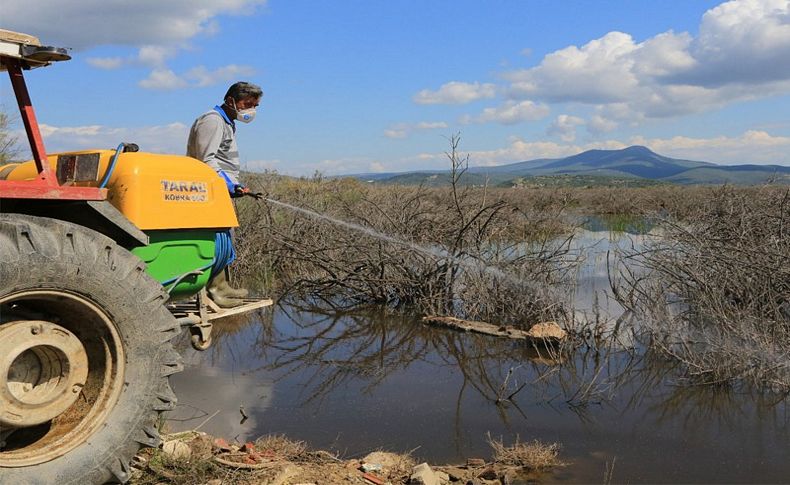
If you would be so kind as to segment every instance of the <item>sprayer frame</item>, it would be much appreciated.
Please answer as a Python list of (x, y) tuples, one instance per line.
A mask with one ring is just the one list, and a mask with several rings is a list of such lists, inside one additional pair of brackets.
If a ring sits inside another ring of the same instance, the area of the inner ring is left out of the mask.
[(22, 71), (23, 67), (22, 61), (12, 58), (0, 57), (0, 66), (8, 71), (10, 79), (18, 105), (21, 119), (25, 129), (38, 174), (35, 179), (26, 181), (16, 181), (0, 180), (0, 199), (41, 199), (99, 201), (105, 200), (107, 196), (107, 189), (95, 187), (78, 187), (59, 184), (57, 178), (48, 161), (42, 137)]

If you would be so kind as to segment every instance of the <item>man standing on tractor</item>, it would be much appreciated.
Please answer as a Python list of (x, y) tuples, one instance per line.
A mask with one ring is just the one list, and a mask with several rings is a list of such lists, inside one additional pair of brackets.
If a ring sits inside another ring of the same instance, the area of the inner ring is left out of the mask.
[[(235, 121), (249, 123), (254, 119), (257, 107), (263, 94), (259, 86), (245, 82), (237, 82), (230, 87), (225, 95), (223, 104), (218, 106), (198, 117), (191, 127), (187, 147), (187, 156), (193, 157), (206, 163), (216, 171), (225, 182), (231, 197), (240, 197), (250, 193), (249, 189), (239, 182), (240, 163), (235, 133), (236, 128)], [(218, 234), (217, 248), (226, 248), (225, 255), (218, 249), (218, 256), (212, 269), (212, 278), (208, 285), (207, 290), (210, 297), (220, 307), (229, 308), (241, 305), (248, 292), (245, 288), (232, 288), (229, 283), (227, 266), (236, 259), (229, 232)]]

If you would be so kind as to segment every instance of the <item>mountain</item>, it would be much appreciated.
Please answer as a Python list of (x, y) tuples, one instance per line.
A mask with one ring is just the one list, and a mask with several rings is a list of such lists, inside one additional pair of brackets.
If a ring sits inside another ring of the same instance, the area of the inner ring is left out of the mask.
[(664, 179), (670, 182), (686, 184), (725, 184), (754, 185), (772, 181), (778, 183), (790, 184), (790, 167), (770, 165), (739, 165), (735, 166), (724, 166), (704, 167), (688, 170)]
[(469, 172), (474, 173), (509, 173), (533, 170), (543, 167), (558, 160), (559, 159), (535, 159), (535, 160), (519, 162), (507, 165), (479, 167), (469, 167)]
[[(718, 165), (710, 162), (676, 159), (660, 155), (643, 146), (633, 146), (618, 150), (590, 150), (564, 158), (554, 159), (538, 159), (491, 167), (470, 167), (461, 180), (466, 184), (479, 185), (483, 184), (509, 186), (524, 184), (536, 176), (543, 181), (552, 176), (574, 176), (573, 180), (616, 180), (641, 179), (649, 181), (689, 184), (755, 184), (770, 181), (790, 184), (790, 167), (774, 165)], [(352, 176), (369, 182), (406, 185), (423, 184), (433, 186), (450, 184), (449, 170), (438, 171), (419, 171), (400, 173), (374, 174), (358, 174)]]
[(644, 178), (657, 179), (673, 176), (689, 169), (694, 168), (715, 165), (710, 163), (676, 159), (659, 155), (644, 146), (632, 146), (621, 150), (591, 150), (561, 159), (540, 167), (541, 171), (548, 173), (572, 173), (587, 172), (605, 169)]

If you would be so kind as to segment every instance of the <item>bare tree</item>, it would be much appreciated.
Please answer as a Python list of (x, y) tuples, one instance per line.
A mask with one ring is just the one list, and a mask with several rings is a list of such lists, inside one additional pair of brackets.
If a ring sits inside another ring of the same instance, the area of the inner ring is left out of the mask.
[(790, 350), (790, 236), (787, 231), (790, 220), (790, 189), (770, 186), (744, 190), (725, 186), (715, 189), (691, 220), (685, 222), (669, 219), (662, 221), (663, 235), (642, 251), (629, 251), (624, 256), (631, 266), (643, 268), (641, 272), (625, 272), (617, 290), (620, 301), (635, 313), (650, 333), (652, 347), (666, 357), (682, 364), (689, 378), (698, 383), (751, 383), (764, 388), (786, 392), (790, 391), (790, 361), (786, 358)]
[(0, 110), (0, 164), (8, 163), (17, 159), (21, 152), (18, 142), (19, 142), (18, 138), (12, 130), (14, 118), (7, 113), (3, 106)]
[(449, 139), (450, 186), (437, 188), (392, 186), (374, 186), (350, 179), (292, 179), (273, 177), (252, 178), (248, 183), (278, 201), (300, 209), (287, 211), (274, 203), (259, 205), (245, 201), (239, 207), (243, 222), (238, 243), (240, 267), (248, 275), (268, 275), (266, 279), (280, 281), (282, 293), (314, 298), (334, 307), (348, 307), (373, 303), (416, 309), (420, 313), (508, 323), (528, 327), (539, 321), (559, 318), (563, 307), (553, 300), (549, 287), (562, 279), (567, 268), (561, 264), (568, 251), (567, 241), (556, 243), (553, 218), (532, 218), (533, 212), (513, 205), (500, 197), (491, 197), (487, 187), (470, 187), (461, 180), (468, 166), (468, 157), (458, 153), (460, 137), (456, 134)]

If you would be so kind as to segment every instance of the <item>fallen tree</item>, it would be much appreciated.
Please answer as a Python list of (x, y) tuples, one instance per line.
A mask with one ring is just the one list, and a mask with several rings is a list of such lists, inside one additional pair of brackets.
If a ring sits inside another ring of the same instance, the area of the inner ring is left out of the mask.
[(504, 326), (478, 321), (465, 320), (453, 317), (443, 316), (424, 316), (421, 321), (429, 324), (446, 327), (451, 329), (482, 334), (492, 336), (520, 340), (527, 340), (544, 343), (552, 343), (561, 341), (567, 338), (567, 332), (560, 327), (556, 322), (543, 322), (532, 325), (528, 330), (519, 329), (508, 325)]

